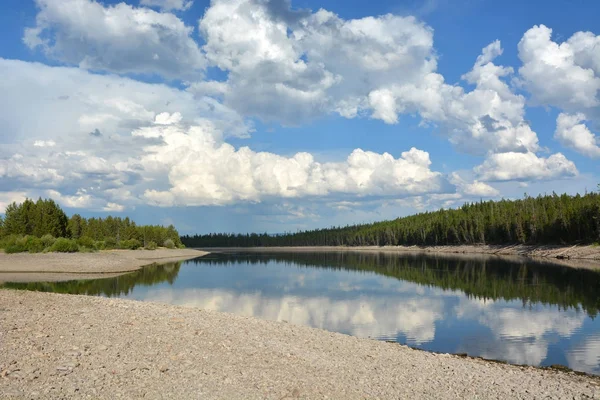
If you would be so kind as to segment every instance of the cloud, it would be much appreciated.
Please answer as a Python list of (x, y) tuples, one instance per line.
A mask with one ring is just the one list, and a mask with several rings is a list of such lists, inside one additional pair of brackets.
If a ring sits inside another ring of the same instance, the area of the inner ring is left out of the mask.
[(170, 188), (166, 190), (147, 190), (144, 197), (152, 203), (160, 206), (187, 205), (220, 205), (243, 201), (257, 202), (271, 197), (296, 198), (311, 196), (347, 195), (354, 196), (409, 196), (440, 192), (454, 189), (441, 174), (430, 170), (429, 153), (413, 148), (403, 153), (398, 159), (387, 153), (380, 154), (357, 149), (352, 152), (344, 162), (319, 163), (310, 153), (298, 153), (290, 157), (264, 152), (255, 152), (247, 147), (236, 148), (215, 138), (210, 127), (193, 126), (188, 129), (180, 125), (157, 126), (135, 130), (132, 135), (149, 138), (160, 137), (164, 143), (146, 147), (140, 162), (145, 171), (168, 175)]
[(288, 1), (259, 1), (247, 0), (225, 1), (217, 0), (212, 3), (200, 22), (200, 30), (206, 42), (203, 48), (210, 62), (229, 73), (227, 83), (229, 88), (224, 95), (225, 102), (240, 112), (289, 124), (297, 124), (333, 112), (349, 117), (354, 117), (368, 107), (369, 93), (390, 80), (411, 81), (436, 67), (432, 54), (432, 30), (412, 17), (401, 17), (390, 15), (351, 20), (345, 20), (330, 12), (323, 10), (313, 13), (303, 10), (292, 10)]
[(160, 125), (166, 125), (177, 124), (181, 122), (182, 121), (182, 117), (181, 113), (177, 112), (170, 114), (168, 112), (164, 112), (159, 114), (155, 117), (155, 119), (154, 123)]
[(598, 92), (600, 88), (600, 58), (597, 51), (600, 37), (588, 32), (578, 32), (566, 41), (560, 44), (551, 40), (552, 30), (544, 25), (538, 25), (528, 30), (524, 35), (518, 45), (520, 58), (523, 64), (519, 71), (521, 79), (527, 89), (532, 93), (534, 101), (540, 104), (556, 106), (568, 111), (580, 111), (593, 108), (597, 110), (600, 103)]
[(539, 365), (546, 359), (549, 345), (558, 338), (569, 338), (582, 327), (586, 318), (584, 314), (571, 310), (559, 312), (555, 310), (548, 310), (523, 307), (522, 302), (518, 301), (513, 304), (502, 302), (487, 301), (483, 302), (478, 299), (471, 299), (461, 298), (459, 303), (455, 308), (456, 315), (461, 319), (477, 320), (481, 324), (487, 326), (493, 334), (493, 338), (485, 338), (493, 343), (486, 343), (484, 339), (480, 345), (479, 355), (486, 358), (502, 359), (513, 363), (522, 364)]
[[(249, 0), (224, 1), (215, 0), (200, 22), (200, 31), (206, 41), (203, 48), (210, 62), (228, 72), (227, 88), (219, 87), (225, 103), (243, 114), (296, 125), (332, 112), (347, 118), (367, 116), (394, 125), (402, 114), (419, 114), (426, 121), (438, 124), (440, 128), (460, 150), (478, 154), (493, 152), (534, 152), (539, 150), (538, 138), (524, 118), (525, 98), (513, 92), (504, 80), (514, 72), (511, 68), (494, 65), (493, 60), (502, 54), (500, 42), (496, 41), (483, 49), (472, 70), (462, 77), (465, 81), (476, 86), (474, 90), (467, 92), (459, 86), (447, 84), (443, 76), (437, 73), (437, 57), (433, 48), (433, 30), (415, 18), (392, 15), (346, 20), (331, 12), (322, 9), (313, 13), (304, 11), (291, 18), (279, 18), (266, 5), (274, 3)], [(277, 2), (279, 13), (291, 10), (289, 2)], [(206, 92), (214, 87), (200, 85)]]
[(533, 153), (523, 153), (507, 152), (509, 153), (490, 154), (482, 164), (473, 169), (482, 181), (498, 181), (521, 180), (527, 181), (534, 180), (545, 180), (558, 179), (577, 176), (578, 172), (574, 163), (566, 159), (566, 157), (560, 153), (553, 154), (547, 158), (539, 157)]
[(586, 371), (595, 374), (600, 373), (600, 339), (597, 334), (595, 335), (592, 334), (572, 348), (567, 353), (568, 366), (573, 369), (579, 371)]
[(115, 203), (111, 202), (107, 202), (107, 203), (103, 208), (102, 210), (108, 212), (122, 212), (125, 210), (125, 206)]
[(494, 65), (493, 60), (503, 53), (499, 40), (495, 41), (483, 49), (472, 69), (461, 77), (468, 83), (475, 85), (473, 91), (467, 92), (461, 87), (447, 84), (441, 75), (432, 73), (416, 85), (406, 85), (394, 88), (398, 111), (417, 111), (423, 119), (439, 125), (440, 129), (459, 150), (482, 155), (488, 152), (534, 152), (539, 150), (538, 138), (525, 119), (525, 98), (514, 93), (503, 79), (513, 73), (512, 68)]
[(474, 197), (494, 197), (500, 195), (499, 191), (493, 187), (483, 182), (476, 180), (471, 183), (466, 182), (458, 173), (455, 172), (450, 175), (450, 182), (456, 185), (461, 193), (464, 195)]
[(48, 190), (46, 193), (49, 197), (56, 201), (60, 204), (66, 207), (75, 208), (91, 208), (93, 199), (90, 195), (80, 190), (76, 195), (68, 196), (70, 195), (63, 195), (59, 192), (55, 190)]
[(560, 141), (563, 146), (571, 148), (584, 155), (593, 158), (600, 158), (600, 138), (593, 134), (583, 122), (586, 120), (586, 116), (581, 113), (574, 114), (560, 113), (557, 119), (557, 125), (554, 137)]
[[(439, 172), (431, 171), (429, 153), (414, 148), (395, 156), (356, 149), (343, 161), (325, 163), (317, 161), (312, 154), (304, 153), (288, 156), (265, 152), (256, 152), (247, 147), (236, 148), (226, 142), (229, 133), (245, 133), (250, 129), (238, 114), (214, 100), (158, 84), (149, 84), (111, 75), (97, 75), (74, 68), (58, 67), (0, 59), (0, 72), (13, 78), (10, 84), (0, 82), (0, 104), (9, 135), (3, 138), (6, 144), (0, 151), (0, 190), (25, 191), (54, 190), (64, 198), (63, 203), (75, 206), (89, 198), (95, 209), (111, 203), (127, 206), (145, 203), (167, 206), (174, 204), (199, 205), (220, 205), (238, 202), (257, 202), (278, 198), (319, 198), (324, 196), (369, 198), (394, 196), (402, 197), (454, 191), (455, 187)], [(54, 142), (55, 146), (23, 146), (24, 140), (36, 139), (45, 143)], [(61, 93), (69, 93), (68, 98), (59, 99)], [(101, 132), (100, 136), (89, 134), (96, 131)]]
[(35, 140), (33, 144), (34, 147), (53, 147), (57, 144), (52, 140), (45, 141), (41, 140)]
[(65, 178), (57, 169), (52, 167), (44, 162), (46, 160), (37, 160), (34, 158), (25, 157), (21, 154), (17, 153), (7, 158), (0, 159), (0, 178), (3, 178), (0, 182), (0, 190), (28, 189), (34, 187), (56, 187), (60, 185), (64, 182)]
[(65, 195), (55, 190), (47, 190), (42, 194), (51, 198), (64, 207), (90, 210), (95, 211), (117, 212), (121, 212), (125, 210), (125, 206), (92, 196), (84, 189), (80, 189), (73, 195)]
[(415, 288), (410, 284), (410, 293), (401, 295), (393, 293), (395, 301), (391, 302), (379, 296), (370, 296), (360, 295), (353, 299), (335, 299), (319, 296), (283, 295), (279, 297), (266, 296), (260, 293), (241, 293), (224, 289), (202, 289), (182, 288), (176, 291), (164, 290), (153, 293), (147, 300), (156, 301), (248, 316), (264, 319), (280, 321), (284, 320), (292, 324), (310, 326), (360, 337), (383, 338), (395, 339), (399, 335), (404, 335), (410, 345), (418, 345), (434, 340), (436, 328), (435, 323), (443, 317), (443, 300), (435, 298), (414, 297)]
[[(0, 106), (4, 130), (0, 130), (0, 140), (4, 143), (18, 143), (28, 140), (67, 142), (73, 144), (78, 149), (93, 145), (95, 151), (111, 153), (120, 149), (110, 144), (122, 137), (130, 137), (132, 129), (153, 124), (157, 115), (163, 112), (173, 114), (178, 112), (186, 118), (181, 121), (190, 124), (208, 119), (226, 136), (245, 136), (253, 129), (240, 115), (211, 98), (200, 96), (162, 84), (150, 84), (109, 74), (98, 75), (77, 68), (57, 67), (0, 58), (0, 74), (12, 79), (0, 81)], [(98, 140), (103, 138), (102, 147), (87, 140)], [(96, 138), (98, 132), (103, 135)]]
[[(40, 47), (48, 57), (87, 69), (107, 71), (118, 73), (158, 74), (170, 79), (201, 78), (206, 62), (200, 48), (192, 38), (193, 28), (187, 26), (173, 14), (161, 13), (145, 8), (136, 8), (121, 2), (113, 6), (104, 6), (94, 0), (35, 0), (39, 9), (35, 26), (26, 29), (23, 40), (27, 46), (33, 49)], [(174, 2), (162, 2), (169, 5)]]
[(140, 0), (140, 5), (159, 8), (163, 11), (170, 11), (174, 10), (181, 11), (185, 11), (189, 9), (193, 4), (193, 0)]
[(0, 188), (0, 214), (3, 214), (5, 210), (8, 205), (14, 202), (18, 203), (22, 203), (26, 199), (27, 195), (25, 192), (3, 191)]
[[(88, 195), (121, 206), (143, 202), (156, 205), (218, 205), (286, 199), (330, 197), (330, 202), (412, 197), (416, 204), (452, 204), (466, 197), (492, 197), (500, 194), (489, 182), (511, 180), (525, 181), (558, 179), (578, 174), (575, 165), (560, 153), (541, 158), (539, 139), (525, 118), (525, 98), (509, 85), (514, 69), (496, 63), (504, 51), (498, 40), (483, 48), (471, 69), (460, 78), (473, 89), (448, 83), (438, 71), (432, 28), (415, 18), (392, 15), (345, 19), (331, 12), (293, 9), (289, 0), (213, 0), (198, 25), (204, 44), (201, 49), (192, 38), (193, 30), (168, 10), (184, 10), (189, 2), (178, 0), (142, 0), (140, 4), (161, 8), (165, 13), (122, 3), (110, 6), (91, 0), (36, 0), (39, 10), (35, 25), (27, 30), (23, 41), (33, 48), (42, 48), (50, 57), (82, 68), (57, 67), (0, 59), (0, 74), (13, 77), (11, 82), (0, 82), (0, 103), (6, 128), (0, 134), (0, 139), (7, 145), (0, 149), (0, 175), (6, 179), (1, 185), (27, 191), (35, 188), (56, 190), (69, 202)], [(250, 116), (287, 125), (301, 124), (331, 113), (347, 118), (367, 117), (396, 125), (404, 115), (419, 115), (422, 123), (444, 134), (458, 150), (487, 157), (467, 180), (432, 171), (428, 153), (414, 148), (394, 155), (357, 149), (336, 162), (322, 162), (310, 153), (284, 155), (228, 144), (229, 137), (248, 137), (254, 130)], [(587, 128), (582, 117), (594, 122), (594, 101), (577, 105), (590, 109), (591, 114), (560, 114), (555, 137), (564, 144), (593, 157), (598, 150), (597, 138)], [(553, 45), (549, 35), (531, 34), (536, 27), (526, 33), (519, 48), (524, 64), (518, 79), (528, 89), (541, 69), (529, 53), (542, 54)], [(588, 33), (578, 33), (567, 42), (572, 64), (595, 75), (599, 64), (593, 49), (598, 37)], [(123, 74), (155, 74), (184, 81), (184, 90), (161, 84), (149, 84), (110, 74), (93, 74), (81, 68)], [(202, 81), (202, 71), (208, 66), (222, 69), (224, 80)], [(298, 215), (313, 215), (295, 205)], [(132, 200), (124, 203), (123, 194), (128, 193)]]

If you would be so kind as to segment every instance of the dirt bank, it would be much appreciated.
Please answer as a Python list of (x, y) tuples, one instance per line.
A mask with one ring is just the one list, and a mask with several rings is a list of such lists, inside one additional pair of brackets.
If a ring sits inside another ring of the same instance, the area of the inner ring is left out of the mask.
[(478, 256), (500, 256), (511, 258), (516, 261), (525, 257), (551, 263), (575, 267), (600, 268), (600, 246), (595, 245), (575, 246), (553, 246), (549, 245), (541, 246), (513, 245), (509, 246), (489, 245), (462, 245), (460, 246), (356, 246), (350, 247), (346, 246), (266, 247), (240, 248), (202, 248), (202, 250), (213, 251), (268, 252), (299, 252), (340, 251), (416, 253), (444, 254), (463, 255), (467, 257)]
[(190, 249), (158, 249), (156, 250), (120, 250), (102, 251), (94, 253), (42, 253), (32, 254), (26, 253), (10, 254), (0, 253), (0, 282), (52, 281), (76, 279), (90, 279), (102, 277), (108, 277), (136, 270), (143, 266), (157, 262), (168, 262), (189, 259), (204, 256), (206, 252)]
[(389, 343), (357, 338), (310, 328), (184, 307), (82, 296), (0, 290), (0, 398), (103, 398), (248, 399), (334, 398), (345, 399), (384, 398), (426, 398), (439, 399), (462, 398), (576, 398), (596, 398), (600, 396), (599, 379), (565, 372), (507, 365), (448, 355), (433, 354)]

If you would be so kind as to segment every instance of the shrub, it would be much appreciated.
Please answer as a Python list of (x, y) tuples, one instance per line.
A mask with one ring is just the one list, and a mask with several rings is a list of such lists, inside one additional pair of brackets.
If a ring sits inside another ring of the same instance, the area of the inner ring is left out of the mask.
[(106, 245), (105, 241), (96, 241), (94, 245), (97, 250), (104, 250), (106, 249)]
[(52, 246), (51, 245), (50, 251), (55, 252), (61, 252), (70, 253), (79, 251), (79, 247), (76, 241), (64, 238), (58, 238)]
[(35, 253), (42, 252), (44, 248), (41, 239), (34, 236), (27, 236), (23, 237), (13, 236), (4, 241), (3, 245), (6, 253), (15, 253), (26, 252)]
[(52, 246), (56, 240), (51, 234), (47, 234), (43, 236), (42, 235), (41, 240), (44, 247), (45, 248), (47, 248)]
[(145, 249), (150, 250), (155, 250), (157, 249), (157, 245), (156, 242), (152, 241), (151, 241), (146, 244)]
[(187, 247), (183, 244), (180, 244), (176, 246), (178, 247), (176, 248), (180, 249), (184, 249)]
[(110, 250), (111, 249), (116, 249), (117, 247), (117, 243), (115, 238), (109, 237), (104, 239), (104, 249)]
[(16, 245), (18, 240), (22, 238), (21, 236), (13, 234), (12, 234), (0, 239), (0, 248), (4, 248), (5, 249), (9, 247), (9, 246), (13, 246)]
[(96, 248), (95, 247), (95, 242), (91, 237), (87, 236), (83, 236), (77, 239), (77, 244), (80, 246), (92, 249)]
[(120, 246), (121, 249), (129, 249), (134, 250), (140, 248), (142, 245), (140, 241), (136, 239), (131, 239), (127, 240), (121, 241)]
[(43, 244), (41, 239), (34, 236), (25, 236), (21, 241), (24, 248), (31, 253), (37, 253), (42, 252), (45, 246)]
[(169, 239), (166, 239), (164, 242), (164, 247), (168, 248), (169, 249), (173, 249), (175, 248), (175, 244), (174, 244), (173, 240)]
[(5, 247), (5, 253), (9, 254), (16, 253), (26, 252), (27, 251), (26, 247), (21, 244), (10, 244)]

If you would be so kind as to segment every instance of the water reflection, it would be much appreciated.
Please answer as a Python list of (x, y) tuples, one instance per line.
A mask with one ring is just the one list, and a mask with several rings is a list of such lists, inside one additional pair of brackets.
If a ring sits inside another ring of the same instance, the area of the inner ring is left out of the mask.
[(126, 297), (133, 292), (135, 287), (152, 286), (161, 283), (166, 282), (171, 285), (176, 281), (182, 262), (173, 262), (162, 264), (154, 264), (131, 273), (111, 278), (104, 279), (76, 280), (64, 282), (43, 282), (21, 283), (10, 283), (0, 284), (0, 288), (4, 287), (8, 288), (72, 294), (99, 295), (109, 297)]
[(187, 262), (153, 266), (118, 278), (57, 283), (7, 284), (12, 287), (39, 290), (123, 297), (185, 305), (311, 326), (358, 336), (397, 341), (435, 351), (461, 353), (523, 364), (541, 365), (562, 364), (585, 372), (600, 373), (600, 326), (596, 318), (600, 301), (600, 273), (525, 261), (518, 263), (495, 259), (475, 259), (370, 253), (340, 253), (216, 254)]

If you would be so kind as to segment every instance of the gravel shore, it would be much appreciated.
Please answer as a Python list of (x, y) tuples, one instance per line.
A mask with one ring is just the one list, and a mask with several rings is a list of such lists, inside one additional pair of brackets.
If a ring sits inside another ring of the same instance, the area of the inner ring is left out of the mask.
[(379, 398), (426, 398), (439, 399), (462, 398), (516, 398), (525, 399), (544, 398), (569, 399), (600, 398), (600, 380), (596, 377), (583, 376), (572, 373), (508, 365), (449, 355), (440, 355), (411, 349), (400, 345), (353, 337), (294, 325), (176, 306), (92, 297), (0, 290), (0, 398), (94, 398), (255, 399), (329, 398), (350, 399)]
[(90, 279), (115, 276), (120, 274), (137, 270), (146, 265), (158, 262), (163, 263), (200, 257), (208, 253), (191, 249), (158, 249), (156, 250), (114, 250), (91, 253), (38, 253), (34, 254), (26, 253), (10, 254), (0, 253), (0, 282), (60, 281), (76, 279)]

